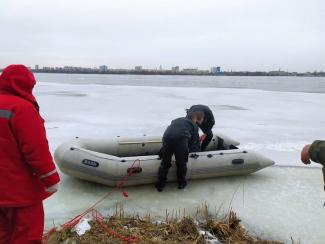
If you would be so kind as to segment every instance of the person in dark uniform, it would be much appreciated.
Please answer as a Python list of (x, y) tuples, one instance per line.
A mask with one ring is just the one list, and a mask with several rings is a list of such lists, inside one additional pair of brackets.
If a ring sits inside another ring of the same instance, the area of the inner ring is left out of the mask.
[[(325, 190), (325, 141), (323, 140), (316, 140), (311, 144), (309, 144), (305, 145), (301, 151), (301, 160), (305, 165), (311, 164), (311, 160), (322, 165), (323, 178), (324, 182), (324, 192)], [(325, 202), (324, 205), (325, 207)]]
[(202, 124), (204, 117), (204, 113), (201, 111), (189, 111), (186, 117), (178, 118), (172, 121), (164, 133), (163, 138), (163, 145), (161, 151), (161, 155), (162, 159), (160, 167), (158, 173), (158, 180), (155, 186), (158, 191), (160, 192), (164, 189), (169, 169), (171, 166), (171, 160), (173, 155), (175, 155), (176, 164), (177, 168), (177, 172), (178, 188), (181, 189), (185, 188), (187, 184), (186, 177), (188, 156), (190, 152), (195, 152), (200, 151), (200, 146), (199, 139), (198, 128), (197, 124)]
[(200, 124), (198, 125), (201, 130), (202, 130), (204, 134), (202, 135), (200, 139), (201, 143), (201, 151), (204, 151), (213, 138), (213, 134), (212, 129), (215, 123), (214, 117), (212, 112), (208, 106), (204, 105), (193, 105), (187, 111), (187, 113), (196, 111), (202, 111), (204, 114), (204, 121)]

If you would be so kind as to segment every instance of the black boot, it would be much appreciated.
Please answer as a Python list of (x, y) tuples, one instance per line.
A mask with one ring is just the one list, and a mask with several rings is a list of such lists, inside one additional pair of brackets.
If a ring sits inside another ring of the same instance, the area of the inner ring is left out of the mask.
[(158, 182), (155, 184), (155, 186), (158, 192), (162, 192), (165, 186), (165, 184)]
[(185, 181), (178, 184), (178, 189), (183, 189), (187, 186), (187, 182)]

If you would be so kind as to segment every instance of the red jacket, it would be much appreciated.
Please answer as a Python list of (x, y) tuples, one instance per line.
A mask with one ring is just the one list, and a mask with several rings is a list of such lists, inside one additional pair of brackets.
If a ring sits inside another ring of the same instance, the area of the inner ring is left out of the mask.
[(44, 121), (38, 111), (38, 105), (36, 100), (32, 93), (33, 88), (36, 82), (32, 73), (24, 65), (12, 65), (4, 69), (0, 77), (0, 207), (8, 206), (9, 207), (24, 206), (34, 204), (43, 200), (50, 195), (44, 190), (58, 183), (60, 179), (51, 155), (49, 149), (44, 126)]

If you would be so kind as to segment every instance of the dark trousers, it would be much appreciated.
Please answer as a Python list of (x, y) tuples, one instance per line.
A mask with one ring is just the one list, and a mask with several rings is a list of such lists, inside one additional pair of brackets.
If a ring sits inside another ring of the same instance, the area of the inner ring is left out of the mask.
[(162, 155), (162, 159), (160, 167), (158, 173), (158, 185), (164, 188), (166, 182), (169, 169), (171, 166), (171, 160), (173, 155), (175, 155), (177, 170), (177, 176), (178, 184), (181, 185), (186, 184), (187, 163), (188, 159), (189, 150), (188, 149), (188, 142), (187, 138), (177, 139), (168, 139), (164, 138), (163, 141)]
[(201, 151), (204, 151), (208, 145), (211, 141), (213, 137), (213, 134), (211, 130), (205, 133), (206, 134), (206, 138), (202, 141), (201, 147)]

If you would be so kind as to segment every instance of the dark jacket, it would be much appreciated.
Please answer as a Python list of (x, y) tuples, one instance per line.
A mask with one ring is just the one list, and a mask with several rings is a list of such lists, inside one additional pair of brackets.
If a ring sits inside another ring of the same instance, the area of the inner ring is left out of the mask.
[(325, 141), (317, 140), (313, 142), (309, 150), (311, 160), (315, 162), (319, 163), (323, 165), (323, 170), (322, 168), (323, 173), (324, 185), (324, 191), (325, 189)]
[(213, 114), (209, 107), (205, 105), (192, 105), (188, 111), (202, 111), (204, 114), (204, 120), (202, 124), (198, 127), (206, 134), (211, 131), (213, 126), (214, 126), (215, 122)]
[(165, 139), (173, 139), (177, 140), (178, 139), (187, 138), (188, 140), (189, 151), (191, 152), (195, 152), (200, 151), (199, 136), (198, 131), (198, 127), (191, 119), (184, 117), (180, 118), (178, 118), (174, 120), (173, 120), (164, 133), (163, 137), (163, 141)]

